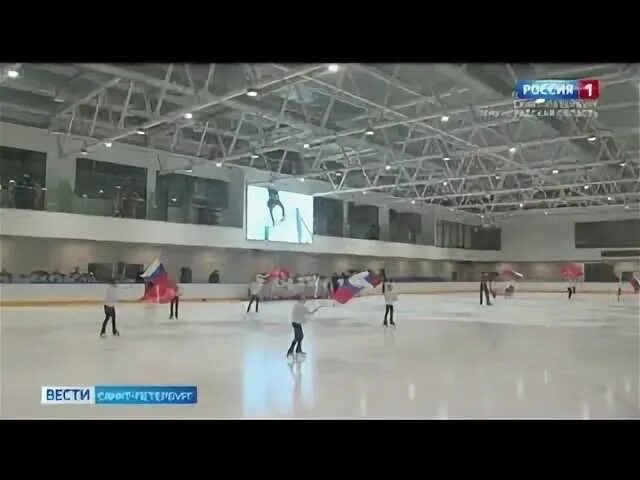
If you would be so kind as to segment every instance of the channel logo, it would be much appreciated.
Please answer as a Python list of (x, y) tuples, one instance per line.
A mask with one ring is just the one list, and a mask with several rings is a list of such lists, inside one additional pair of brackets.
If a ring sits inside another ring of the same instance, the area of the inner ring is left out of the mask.
[(100, 386), (41, 386), (41, 405), (77, 405), (82, 404), (111, 405), (175, 405), (196, 404), (198, 397), (197, 386), (137, 386), (104, 385)]
[(579, 100), (594, 101), (599, 99), (600, 95), (600, 85), (598, 80), (556, 80), (521, 80), (517, 82), (514, 95), (517, 99), (524, 100)]

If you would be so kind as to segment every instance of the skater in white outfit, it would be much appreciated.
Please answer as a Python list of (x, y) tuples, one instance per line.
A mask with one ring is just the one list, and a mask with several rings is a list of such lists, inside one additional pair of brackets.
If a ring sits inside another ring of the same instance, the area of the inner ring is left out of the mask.
[(287, 352), (287, 359), (293, 359), (294, 351), (295, 350), (296, 360), (299, 356), (302, 360), (306, 354), (302, 350), (301, 346), (304, 335), (302, 325), (308, 321), (310, 316), (317, 312), (321, 306), (313, 310), (308, 310), (305, 305), (305, 299), (304, 295), (298, 295), (291, 313), (291, 317), (294, 334), (294, 338)]
[(384, 326), (387, 326), (387, 318), (390, 313), (390, 325), (395, 326), (394, 317), (394, 304), (397, 300), (397, 295), (392, 280), (390, 280), (383, 285), (384, 289), (385, 306)]

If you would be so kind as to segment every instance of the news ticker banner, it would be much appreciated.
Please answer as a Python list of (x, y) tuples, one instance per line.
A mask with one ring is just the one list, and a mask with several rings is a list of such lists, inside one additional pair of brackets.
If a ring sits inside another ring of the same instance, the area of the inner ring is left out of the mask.
[(134, 386), (112, 385), (99, 385), (95, 386), (41, 386), (41, 405), (76, 405), (85, 404), (108, 405), (185, 405), (197, 403), (198, 395), (197, 386)]
[(519, 99), (524, 100), (590, 100), (594, 101), (599, 99), (600, 95), (600, 84), (598, 80), (564, 80), (554, 79), (552, 80), (519, 80), (516, 85), (514, 96)]

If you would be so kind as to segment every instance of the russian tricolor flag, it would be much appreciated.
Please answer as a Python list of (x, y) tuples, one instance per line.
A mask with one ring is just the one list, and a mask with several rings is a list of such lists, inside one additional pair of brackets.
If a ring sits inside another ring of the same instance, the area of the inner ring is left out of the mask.
[(168, 303), (175, 297), (177, 290), (177, 285), (169, 279), (168, 273), (159, 259), (153, 261), (141, 275), (145, 282), (145, 290), (142, 301), (158, 303)]
[(363, 290), (369, 290), (374, 288), (382, 282), (381, 276), (373, 274), (367, 271), (364, 271), (352, 276), (343, 283), (335, 292), (333, 298), (340, 303), (343, 304), (348, 301), (358, 293)]

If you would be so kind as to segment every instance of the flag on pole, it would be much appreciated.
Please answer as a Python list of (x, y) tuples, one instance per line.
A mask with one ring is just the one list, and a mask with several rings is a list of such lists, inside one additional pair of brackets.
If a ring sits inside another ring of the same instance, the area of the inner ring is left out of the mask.
[(368, 271), (364, 271), (354, 275), (349, 278), (336, 290), (333, 298), (340, 303), (344, 304), (360, 292), (364, 290), (371, 290), (381, 283), (382, 279), (381, 276), (373, 274)]
[(141, 276), (144, 280), (145, 284), (145, 291), (141, 301), (153, 303), (169, 303), (175, 297), (177, 290), (177, 284), (169, 279), (168, 273), (159, 259), (156, 259), (148, 266)]

